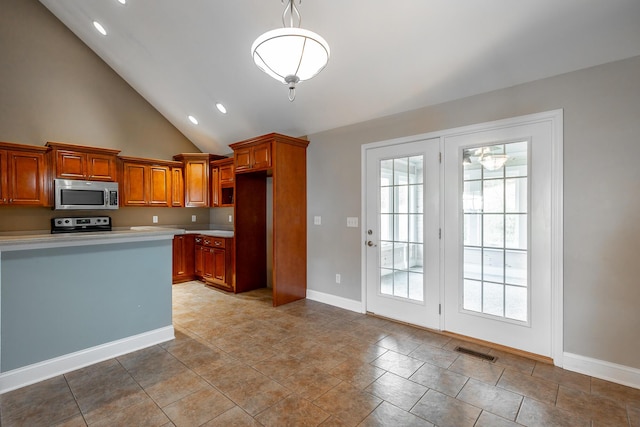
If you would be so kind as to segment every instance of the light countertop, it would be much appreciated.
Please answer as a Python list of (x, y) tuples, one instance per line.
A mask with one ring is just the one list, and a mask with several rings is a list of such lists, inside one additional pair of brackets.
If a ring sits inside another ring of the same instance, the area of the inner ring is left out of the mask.
[(43, 230), (31, 232), (5, 233), (0, 234), (0, 252), (7, 251), (49, 248), (56, 247), (81, 246), (156, 240), (172, 239), (175, 234), (201, 234), (215, 237), (234, 238), (234, 232), (227, 230), (186, 230), (182, 228), (155, 226), (135, 226), (131, 227), (115, 228), (111, 231), (75, 233), (63, 233), (51, 234)]

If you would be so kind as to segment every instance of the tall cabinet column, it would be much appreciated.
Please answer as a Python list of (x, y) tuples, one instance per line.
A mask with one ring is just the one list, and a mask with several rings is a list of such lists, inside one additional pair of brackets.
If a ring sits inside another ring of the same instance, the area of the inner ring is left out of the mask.
[(272, 252), (273, 256), (272, 276), (273, 290), (273, 305), (277, 306), (306, 297), (307, 258), (306, 229), (306, 149), (309, 141), (274, 133), (229, 145), (234, 150), (235, 182), (235, 251), (236, 293), (267, 286), (267, 231), (267, 216), (266, 179), (271, 176), (273, 188), (272, 214), (273, 222)]

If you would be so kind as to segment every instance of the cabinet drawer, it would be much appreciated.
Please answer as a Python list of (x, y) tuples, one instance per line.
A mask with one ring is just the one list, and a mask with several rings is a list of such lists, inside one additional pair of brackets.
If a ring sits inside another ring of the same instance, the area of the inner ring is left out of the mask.
[(225, 239), (223, 238), (207, 236), (203, 236), (202, 239), (202, 244), (205, 246), (219, 248), (224, 248), (225, 246)]

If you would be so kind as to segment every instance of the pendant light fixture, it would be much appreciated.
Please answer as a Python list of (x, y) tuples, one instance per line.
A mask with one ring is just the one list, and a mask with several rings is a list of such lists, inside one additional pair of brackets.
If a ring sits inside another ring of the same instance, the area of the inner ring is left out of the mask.
[(330, 54), (330, 50), (326, 41), (316, 33), (300, 28), (301, 16), (293, 0), (281, 0), (286, 5), (282, 16), (283, 28), (268, 31), (257, 38), (251, 48), (251, 54), (256, 65), (266, 73), (277, 80), (289, 86), (289, 101), (295, 100), (295, 90), (298, 83), (312, 78), (320, 72), (327, 64)]

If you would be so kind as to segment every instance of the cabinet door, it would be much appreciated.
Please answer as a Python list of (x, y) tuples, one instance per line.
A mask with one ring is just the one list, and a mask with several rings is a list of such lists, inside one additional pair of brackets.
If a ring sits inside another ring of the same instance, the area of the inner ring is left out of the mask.
[(70, 151), (63, 151), (61, 150), (57, 152), (56, 161), (56, 177), (66, 179), (86, 179), (85, 170), (86, 172), (86, 156), (83, 154)]
[(190, 207), (208, 207), (209, 205), (209, 161), (190, 161), (185, 164), (185, 206)]
[(234, 151), (234, 155), (235, 171), (239, 172), (242, 171), (251, 169), (252, 165), (251, 158), (251, 147), (243, 148)]
[(189, 234), (179, 235), (174, 236), (173, 245), (173, 283), (181, 282), (192, 279), (194, 275), (194, 257), (195, 253), (194, 244), (194, 236)]
[(253, 169), (267, 169), (271, 167), (271, 142), (266, 142), (261, 144), (254, 146), (253, 149)]
[(204, 247), (203, 262), (203, 278), (206, 280), (212, 280), (214, 276), (215, 265), (214, 254), (214, 248)]
[(44, 154), (39, 153), (17, 152), (7, 151), (7, 157), (9, 174), (8, 181), (8, 189), (9, 203), (13, 204), (42, 206), (46, 205), (45, 191), (44, 187), (45, 167)]
[(182, 168), (176, 167), (171, 170), (172, 175), (171, 186), (172, 191), (171, 204), (174, 207), (184, 207), (184, 189), (183, 172)]
[(123, 206), (146, 206), (148, 198), (147, 193), (148, 184), (146, 183), (148, 172), (148, 167), (144, 165), (133, 163), (124, 163), (123, 167), (124, 175), (124, 185)]
[[(203, 271), (204, 267), (204, 252), (207, 248), (201, 245), (196, 244), (194, 254), (195, 257), (194, 262), (194, 272), (195, 276), (202, 278), (204, 273)], [(197, 237), (196, 240), (197, 242)]]
[(86, 171), (87, 179), (99, 181), (117, 181), (116, 163), (115, 156), (104, 155), (100, 154), (87, 154), (87, 167)]
[(228, 184), (233, 183), (234, 179), (234, 168), (233, 164), (228, 164), (230, 165), (219, 166), (219, 179), (221, 184)]
[(171, 203), (171, 175), (169, 167), (163, 166), (150, 166), (149, 169), (150, 182), (149, 195), (149, 205), (159, 207), (169, 207)]
[(4, 150), (0, 150), (0, 205), (4, 204), (8, 204), (9, 200), (8, 196), (7, 181), (8, 176), (7, 159), (7, 152)]
[(211, 207), (218, 207), (220, 204), (219, 196), (220, 192), (220, 180), (219, 176), (220, 176), (218, 167), (213, 167), (211, 170)]
[(213, 263), (213, 277), (214, 281), (222, 285), (225, 285), (225, 263), (226, 251), (223, 249), (212, 249)]
[(180, 235), (181, 236), (175, 235), (173, 241), (172, 268), (172, 274), (174, 283), (179, 280), (185, 273), (186, 268), (185, 257), (185, 240), (184, 236)]

